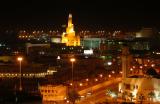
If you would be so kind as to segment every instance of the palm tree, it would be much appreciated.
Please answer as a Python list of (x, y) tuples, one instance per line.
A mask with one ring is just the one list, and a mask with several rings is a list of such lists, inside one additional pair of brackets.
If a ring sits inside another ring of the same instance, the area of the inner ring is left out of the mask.
[(71, 89), (73, 90), (69, 91), (68, 95), (68, 99), (73, 103), (71, 104), (75, 104), (76, 100), (77, 100), (81, 97), (80, 96), (76, 90), (75, 89)]
[(129, 96), (131, 100), (132, 103), (132, 101), (134, 96), (133, 93), (130, 93)]
[(142, 94), (141, 93), (139, 97), (140, 101), (140, 104), (142, 104), (142, 103), (144, 99), (144, 95)]
[(151, 99), (152, 101), (155, 96), (155, 93), (152, 91), (149, 93), (148, 94)]
[(122, 99), (126, 101), (127, 92), (126, 91), (122, 93)]

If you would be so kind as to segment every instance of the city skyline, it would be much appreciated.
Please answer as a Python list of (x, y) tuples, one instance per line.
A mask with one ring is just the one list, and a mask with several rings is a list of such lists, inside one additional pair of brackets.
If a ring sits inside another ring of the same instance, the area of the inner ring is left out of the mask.
[(160, 10), (159, 3), (151, 1), (146, 1), (130, 0), (126, 1), (110, 0), (58, 0), (46, 1), (30, 0), (11, 0), (13, 1), (6, 0), (0, 2), (0, 84), (0, 104), (6, 103), (25, 104), (33, 103), (40, 104), (50, 103), (63, 104), (109, 104), (118, 103), (122, 104), (127, 103), (160, 103), (160, 46), (159, 48), (160, 40), (160, 15), (158, 10)]

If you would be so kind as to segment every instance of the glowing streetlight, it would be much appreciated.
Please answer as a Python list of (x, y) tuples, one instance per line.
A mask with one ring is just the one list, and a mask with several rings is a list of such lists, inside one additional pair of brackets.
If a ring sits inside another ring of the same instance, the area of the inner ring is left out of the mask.
[(121, 74), (122, 74), (122, 71), (118, 72)]
[(155, 65), (156, 64), (151, 64), (151, 67), (154, 67)]
[(69, 103), (69, 100), (67, 100), (67, 103)]
[(74, 84), (70, 83), (70, 87), (71, 86)]
[(22, 91), (22, 85), (21, 72), (21, 63), (23, 59), (22, 57), (18, 57), (17, 60), (19, 61), (20, 65), (19, 69), (20, 73), (20, 83), (19, 90)]
[(89, 80), (87, 77), (86, 81), (88, 82)]
[(72, 82), (73, 84), (73, 70), (74, 66), (73, 63), (76, 61), (75, 58), (71, 58), (70, 60), (72, 64)]
[(112, 62), (108, 61), (110, 62), (107, 62), (107, 65), (110, 66), (112, 65)]
[(112, 71), (112, 74), (116, 73), (114, 72), (116, 71)]
[(60, 60), (61, 59), (60, 56), (57, 56), (57, 60)]
[(95, 78), (95, 82), (99, 81), (97, 80), (99, 79)]
[(81, 84), (80, 82), (79, 86), (83, 86), (82, 82)]
[(59, 62), (61, 58), (60, 56), (57, 56), (57, 64), (60, 68), (60, 62)]
[(98, 75), (102, 78), (103, 76), (103, 74)]
[(70, 60), (71, 62), (75, 62), (75, 58), (71, 58)]
[(130, 71), (133, 71), (133, 68), (130, 68)]
[(144, 68), (142, 67), (144, 66), (140, 66), (140, 69)]

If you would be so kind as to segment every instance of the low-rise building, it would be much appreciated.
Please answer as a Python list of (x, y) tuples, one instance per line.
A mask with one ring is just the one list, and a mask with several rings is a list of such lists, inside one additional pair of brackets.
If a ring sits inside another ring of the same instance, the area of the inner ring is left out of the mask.
[(67, 87), (62, 85), (54, 86), (56, 85), (42, 85), (44, 86), (40, 86), (39, 89), (42, 96), (43, 103), (44, 102), (62, 102), (66, 99), (67, 95)]

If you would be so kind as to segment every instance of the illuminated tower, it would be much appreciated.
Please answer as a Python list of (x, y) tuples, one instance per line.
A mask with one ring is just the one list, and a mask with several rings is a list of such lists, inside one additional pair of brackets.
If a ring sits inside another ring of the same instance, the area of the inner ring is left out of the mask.
[(69, 14), (68, 23), (68, 25), (66, 29), (66, 33), (68, 33), (70, 35), (75, 36), (74, 25), (72, 23), (72, 16), (73, 15)]
[(124, 46), (122, 50), (122, 79), (124, 79), (128, 77), (129, 67), (130, 69), (131, 65), (132, 56), (129, 52), (129, 51), (128, 47)]
[(74, 26), (72, 23), (72, 14), (69, 14), (68, 23), (68, 25), (66, 29), (66, 32), (63, 32), (62, 37), (62, 43), (66, 43), (66, 46), (80, 46), (80, 37), (75, 35)]

